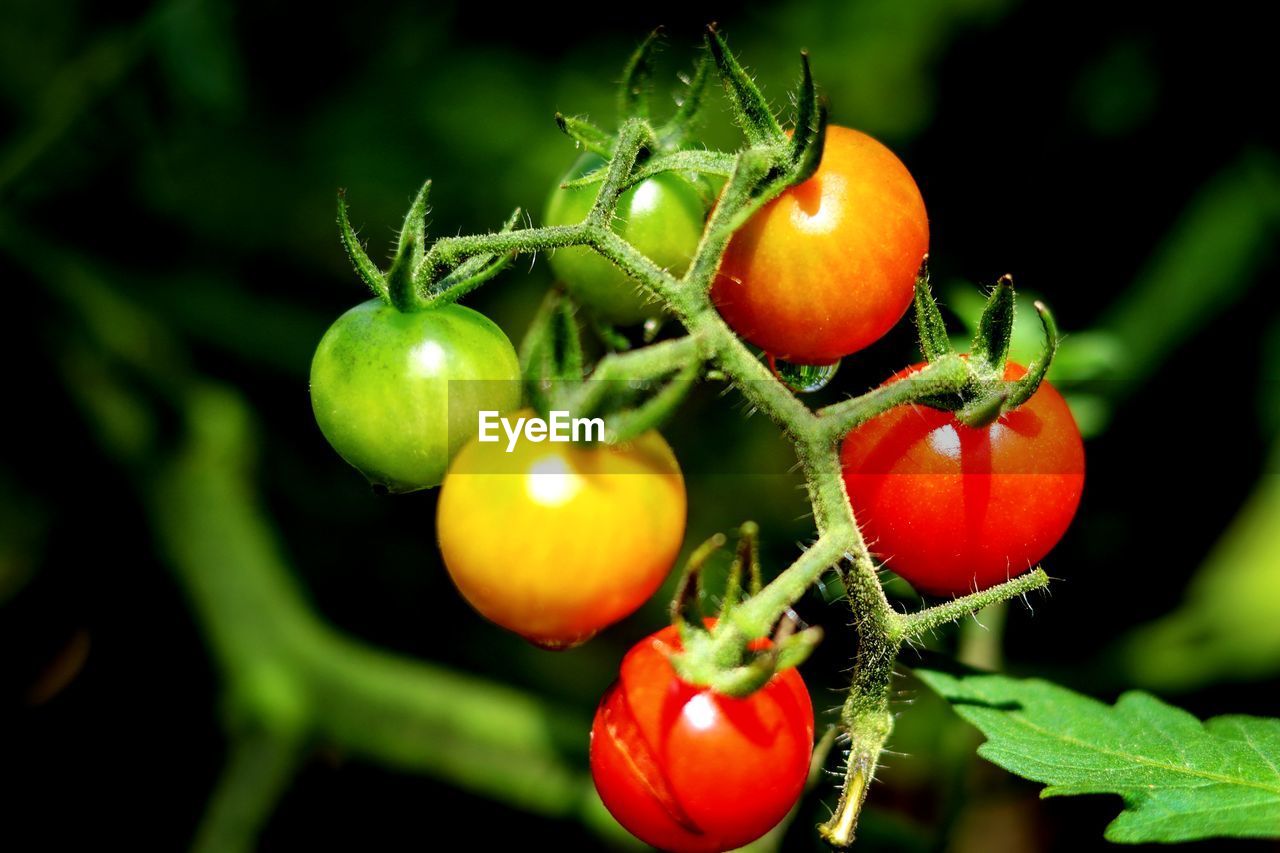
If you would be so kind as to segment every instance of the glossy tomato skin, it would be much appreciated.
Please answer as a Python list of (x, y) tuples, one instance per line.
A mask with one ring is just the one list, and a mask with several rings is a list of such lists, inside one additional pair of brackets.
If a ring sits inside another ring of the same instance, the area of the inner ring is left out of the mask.
[[(661, 173), (624, 192), (620, 199), (613, 228), (655, 264), (679, 276), (685, 272), (701, 238), (706, 211), (702, 196), (692, 183), (675, 173)], [(609, 321), (627, 326), (661, 314), (661, 307), (645, 298), (638, 284), (609, 261), (587, 246), (556, 249), (548, 258), (553, 271), (574, 297)], [(554, 188), (547, 205), (546, 222), (550, 225), (575, 225), (583, 221), (591, 209), (599, 188), (598, 184), (580, 188)], [(563, 180), (575, 179), (603, 165), (603, 159), (588, 153), (579, 159)]]
[(678, 853), (705, 853), (735, 849), (764, 835), (786, 815), (804, 790), (813, 745), (814, 721), (810, 696), (799, 674), (792, 668), (776, 675), (762, 689), (740, 700), (686, 684), (675, 673), (667, 657), (681, 647), (678, 630), (669, 626), (635, 645), (623, 659), (619, 679), (608, 691), (598, 707), (591, 734), (590, 764), (596, 787), (607, 808), (621, 824), (640, 839), (656, 847)]
[(915, 276), (928, 249), (929, 230), (924, 202), (911, 174), (889, 149), (860, 131), (834, 126), (829, 128), (820, 168), (806, 182), (790, 188), (755, 214), (732, 238), (710, 295), (723, 317), (736, 332), (776, 357), (798, 364), (829, 364), (878, 340), (899, 320), (912, 300)]
[[(683, 539), (686, 517), (686, 493), (680, 469), (668, 444), (653, 430), (626, 445), (518, 442), (509, 454), (505, 443), (471, 442), (459, 453), (445, 480), (438, 505), (437, 532), (445, 565), (462, 596), (485, 617), (537, 644), (560, 649), (582, 642), (604, 627), (630, 614), (657, 590), (674, 564)], [(532, 411), (522, 411), (508, 417), (532, 416)]]
[[(1084, 451), (1080, 433), (1063, 397), (1046, 381), (1028, 401), (986, 427), (972, 428), (959, 423), (953, 414), (920, 405), (895, 408), (848, 434), (841, 449), (845, 483), (853, 509), (873, 551), (921, 592), (939, 595), (960, 595), (995, 585), (1032, 568), (1055, 546), (1068, 528), (1080, 501), (1084, 480)], [(1010, 363), (1004, 377), (1011, 381), (1025, 375), (1024, 367)], [(899, 382), (923, 365), (915, 365), (889, 380)]]
[(350, 309), (330, 327), (319, 344), (311, 364), (310, 389), (313, 411), (323, 434), (338, 453), (372, 482), (398, 493), (440, 485), (451, 457), (476, 433), (479, 410), (511, 410), (520, 404), (521, 387), (519, 363), (511, 342), (497, 325), (476, 311), (455, 304), (405, 314), (376, 298)]

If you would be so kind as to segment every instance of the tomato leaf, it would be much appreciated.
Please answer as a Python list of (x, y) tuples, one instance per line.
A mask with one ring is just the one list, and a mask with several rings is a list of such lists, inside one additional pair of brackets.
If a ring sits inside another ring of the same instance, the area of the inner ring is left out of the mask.
[(1047, 785), (1041, 795), (1117, 794), (1124, 799), (1124, 810), (1106, 829), (1105, 838), (1118, 843), (1178, 842), (1215, 837), (1280, 837), (1280, 719), (1234, 715), (1201, 720), (1144, 692), (1125, 692), (1113, 706), (1039, 679), (1018, 679), (992, 674), (959, 674), (932, 669), (916, 669), (917, 676), (952, 704), (955, 711), (988, 738), (978, 751), (981, 756), (1015, 774)]

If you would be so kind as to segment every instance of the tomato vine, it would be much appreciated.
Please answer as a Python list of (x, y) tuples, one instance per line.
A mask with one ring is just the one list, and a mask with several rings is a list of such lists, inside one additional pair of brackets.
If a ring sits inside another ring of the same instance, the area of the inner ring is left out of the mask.
[[(1057, 333), (1050, 313), (1038, 304), (1046, 335), (1045, 351), (1018, 383), (1003, 379), (1012, 319), (1013, 285), (1003, 279), (994, 290), (972, 351), (967, 358), (953, 353), (922, 267), (915, 287), (915, 315), (928, 363), (910, 378), (816, 410), (810, 408), (748, 347), (716, 310), (709, 294), (732, 237), (764, 205), (814, 174), (822, 158), (828, 116), (803, 53), (794, 131), (786, 133), (758, 89), (713, 26), (707, 34), (708, 56), (700, 65), (685, 103), (669, 122), (657, 126), (650, 117), (647, 94), (651, 37), (630, 61), (619, 100), (626, 112), (616, 134), (610, 134), (582, 119), (557, 116), (558, 126), (583, 148), (607, 159), (607, 165), (570, 182), (573, 187), (599, 182), (595, 197), (582, 222), (516, 229), (519, 211), (497, 232), (427, 240), (423, 229), (428, 183), (407, 214), (395, 257), (386, 273), (379, 270), (362, 250), (339, 199), (339, 225), (358, 273), (378, 295), (407, 310), (448, 305), (496, 275), (514, 255), (585, 246), (614, 264), (684, 326), (685, 336), (604, 357), (585, 381), (552, 391), (566, 379), (583, 378), (578, 351), (569, 370), (553, 354), (558, 327), (554, 303), (542, 313), (521, 350), (528, 380), (577, 410), (593, 408), (604, 380), (671, 381), (672, 391), (610, 422), (613, 441), (633, 436), (661, 421), (679, 402), (691, 379), (709, 368), (719, 372), (753, 406), (770, 417), (793, 443), (813, 510), (817, 538), (774, 580), (722, 615), (704, 642), (687, 647), (673, 662), (683, 677), (734, 693), (736, 673), (750, 643), (770, 635), (791, 606), (832, 567), (840, 567), (858, 640), (851, 683), (838, 725), (846, 751), (844, 783), (838, 809), (819, 831), (835, 847), (851, 843), (860, 809), (893, 724), (889, 706), (891, 673), (903, 644), (987, 606), (1045, 586), (1050, 578), (1038, 568), (992, 587), (905, 615), (891, 606), (849, 500), (842, 474), (840, 443), (855, 428), (899, 405), (922, 403), (953, 410), (963, 423), (982, 426), (1028, 399), (1041, 382), (1056, 347)], [(680, 277), (661, 267), (611, 227), (621, 196), (631, 187), (662, 172), (699, 173), (727, 178), (686, 271)], [(734, 153), (679, 149), (702, 104), (709, 63), (717, 70), (748, 146)], [(793, 665), (804, 652), (785, 658)]]

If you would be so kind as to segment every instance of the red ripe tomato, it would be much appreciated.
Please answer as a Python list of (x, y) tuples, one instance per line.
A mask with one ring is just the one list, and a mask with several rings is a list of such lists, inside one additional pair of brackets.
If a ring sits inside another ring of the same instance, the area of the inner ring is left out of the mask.
[(732, 698), (681, 682), (667, 658), (681, 648), (677, 629), (669, 626), (635, 645), (623, 659), (619, 679), (602, 698), (592, 726), (590, 760), (593, 778), (604, 804), (618, 821), (641, 840), (665, 850), (686, 853), (733, 850), (765, 834), (785, 816), (804, 790), (813, 743), (814, 721), (810, 698), (802, 679), (793, 668), (777, 674), (764, 687), (744, 699)]
[(909, 171), (888, 148), (860, 131), (833, 126), (828, 129), (821, 167), (807, 181), (790, 188), (755, 214), (732, 238), (710, 295), (724, 318), (737, 333), (776, 357), (799, 364), (827, 364), (878, 341), (902, 316), (912, 300), (915, 276), (928, 249), (928, 223), (924, 201)]
[[(896, 572), (923, 592), (939, 595), (963, 594), (995, 585), (1032, 568), (1059, 542), (1078, 508), (1084, 481), (1084, 452), (1080, 433), (1062, 396), (1046, 381), (1027, 402), (985, 427), (973, 428), (958, 422), (954, 414), (923, 406), (900, 406), (869, 421), (847, 435), (842, 450), (844, 477), (851, 504), (873, 550)], [(1009, 363), (1004, 379), (1015, 380), (1025, 375), (1025, 368)], [(895, 375), (890, 381), (900, 380), (922, 367), (918, 364)]]

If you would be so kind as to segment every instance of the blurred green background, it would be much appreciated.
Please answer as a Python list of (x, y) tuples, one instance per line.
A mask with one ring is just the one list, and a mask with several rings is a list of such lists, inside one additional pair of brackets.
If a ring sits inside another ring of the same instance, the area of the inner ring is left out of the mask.
[[(614, 82), (627, 55), (656, 23), (668, 26), (665, 76), (692, 66), (702, 24), (715, 19), (781, 109), (806, 46), (837, 121), (872, 132), (896, 149), (916, 176), (930, 209), (934, 273), (958, 331), (975, 315), (975, 285), (1005, 273), (1052, 304), (1068, 337), (1055, 372), (1090, 437), (1088, 485), (1078, 521), (1045, 566), (1058, 579), (1050, 595), (937, 636), (935, 646), (974, 662), (1047, 677), (1108, 700), (1128, 686), (1148, 688), (1198, 714), (1280, 714), (1280, 312), (1275, 245), (1280, 222), (1280, 165), (1274, 144), (1272, 35), (1252, 6), (915, 0), (579, 8), (397, 3), (337, 6), (175, 0), (150, 4), (8, 0), (0, 6), (0, 274), (5, 282), (0, 485), (0, 679), (4, 692), (4, 841), (52, 850), (125, 838), (134, 849), (438, 848), (445, 834), (475, 832), (475, 848), (527, 843), (586, 850), (628, 847), (594, 803), (585, 771), (586, 721), (626, 647), (661, 623), (664, 597), (579, 650), (550, 655), (487, 625), (461, 602), (440, 565), (433, 534), (434, 493), (380, 499), (328, 449), (311, 416), (305, 383), (311, 350), (330, 321), (365, 296), (336, 239), (333, 191), (348, 187), (355, 222), (380, 258), (420, 181), (433, 176), (434, 234), (494, 228), (518, 204), (538, 220), (544, 198), (575, 153), (551, 120), (557, 110), (610, 122)], [(862, 826), (859, 850), (1092, 850), (1116, 804), (1102, 798), (1038, 801), (1035, 788), (974, 758), (975, 735), (908, 677), (901, 682), (899, 726)], [(713, 387), (696, 394), (666, 431), (689, 477), (691, 544), (750, 517), (762, 523), (769, 567), (785, 566), (811, 531), (789, 451), (770, 425)], [(852, 644), (844, 613), (814, 592), (801, 615), (829, 630), (822, 651), (804, 667), (818, 709), (835, 708)], [(519, 339), (548, 280), (545, 264), (524, 260), (469, 300)], [(917, 356), (908, 325), (846, 364), (820, 400), (863, 391)], [(825, 784), (804, 801), (798, 820), (761, 849), (810, 850), (836, 791)], [(709, 145), (732, 148), (736, 138), (718, 105), (705, 131)], [(1198, 849), (1274, 849), (1211, 841)]]

